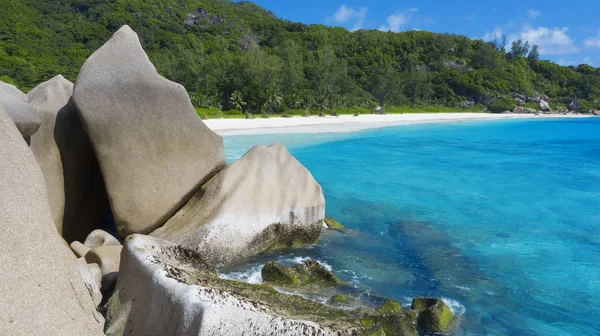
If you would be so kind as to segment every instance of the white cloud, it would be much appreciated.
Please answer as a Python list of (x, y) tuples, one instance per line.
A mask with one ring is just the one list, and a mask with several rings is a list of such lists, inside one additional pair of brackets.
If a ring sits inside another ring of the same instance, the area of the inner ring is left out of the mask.
[(384, 25), (380, 26), (379, 30), (384, 31), (389, 31), (396, 32), (400, 31), (400, 27), (404, 24), (406, 23), (406, 16), (403, 14), (394, 14), (387, 17), (387, 25)]
[(526, 27), (518, 34), (509, 35), (509, 41), (511, 42), (520, 39), (527, 42), (531, 45), (538, 45), (540, 54), (555, 55), (564, 55), (578, 52), (579, 50), (572, 39), (569, 37), (568, 33), (569, 27), (564, 27), (560, 28), (558, 27), (550, 28), (546, 27), (530, 28)]
[(582, 64), (594, 65), (593, 64), (593, 62), (591, 58), (589, 57), (584, 57), (583, 62), (582, 60)]
[(584, 40), (584, 45), (589, 48), (600, 48), (600, 33), (598, 33), (598, 35), (594, 37), (590, 37)]
[(331, 22), (339, 24), (346, 24), (352, 22), (352, 31), (362, 29), (368, 12), (368, 8), (364, 7), (357, 9), (350, 7), (346, 5), (342, 5), (331, 17), (326, 18), (326, 22)]
[(418, 12), (419, 10), (419, 8), (415, 7), (411, 7), (413, 8), (410, 8), (409, 7), (408, 12)]
[(531, 18), (535, 18), (541, 15), (541, 11), (532, 9), (529, 9), (527, 12), (527, 13)]
[(497, 28), (490, 32), (487, 32), (483, 38), (484, 41), (492, 41), (496, 39), (500, 40), (504, 34), (503, 29), (499, 28)]
[(562, 58), (559, 58), (557, 62), (558, 65), (565, 66), (570, 66), (575, 64), (575, 62), (573, 61), (566, 60)]

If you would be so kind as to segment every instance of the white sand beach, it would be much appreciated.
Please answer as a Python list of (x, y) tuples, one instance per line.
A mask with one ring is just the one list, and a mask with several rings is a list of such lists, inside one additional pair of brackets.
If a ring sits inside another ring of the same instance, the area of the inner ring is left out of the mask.
[(424, 123), (459, 122), (486, 120), (534, 118), (539, 119), (545, 118), (588, 117), (587, 115), (553, 115), (510, 114), (472, 113), (458, 113), (420, 113), (377, 115), (363, 115), (355, 116), (349, 115), (318, 117), (319, 116), (283, 118), (258, 118), (249, 120), (245, 119), (212, 119), (204, 121), (212, 130), (222, 135), (265, 134), (282, 133), (319, 133), (350, 132), (364, 129)]

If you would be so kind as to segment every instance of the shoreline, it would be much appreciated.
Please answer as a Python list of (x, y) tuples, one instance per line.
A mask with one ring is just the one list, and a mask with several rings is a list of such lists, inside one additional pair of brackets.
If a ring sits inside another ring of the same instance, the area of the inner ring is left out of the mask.
[(523, 114), (502, 114), (480, 113), (468, 113), (458, 112), (456, 113), (421, 113), (374, 115), (361, 115), (356, 117), (351, 115), (331, 116), (320, 117), (316, 116), (304, 117), (297, 116), (289, 118), (274, 117), (265, 119), (261, 118), (251, 119), (214, 119), (204, 120), (205, 124), (212, 130), (220, 135), (226, 136), (231, 135), (268, 134), (289, 133), (343, 133), (375, 128), (417, 124), (451, 122), (517, 119), (579, 118), (592, 116), (588, 115), (570, 115), (548, 114), (541, 115)]

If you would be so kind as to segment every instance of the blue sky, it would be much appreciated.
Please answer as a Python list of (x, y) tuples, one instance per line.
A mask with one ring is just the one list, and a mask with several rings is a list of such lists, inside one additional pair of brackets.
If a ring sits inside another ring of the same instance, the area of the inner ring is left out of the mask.
[(461, 34), (473, 38), (491, 39), (494, 34), (507, 36), (509, 40), (523, 39), (539, 46), (542, 59), (547, 59), (563, 65), (577, 65), (583, 63), (600, 67), (600, 0), (569, 0), (519, 1), (513, 0), (497, 1), (440, 1), (426, 0), (401, 2), (388, 0), (343, 0), (339, 1), (321, 0), (254, 0), (254, 2), (274, 12), (277, 16), (288, 20), (310, 24), (315, 23), (345, 27), (349, 29), (374, 29), (398, 31), (417, 29), (443, 33)]

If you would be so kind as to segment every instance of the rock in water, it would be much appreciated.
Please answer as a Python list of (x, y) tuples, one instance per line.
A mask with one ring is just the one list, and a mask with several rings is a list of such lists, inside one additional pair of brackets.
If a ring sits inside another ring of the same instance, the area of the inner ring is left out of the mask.
[(89, 136), (100, 166), (119, 233), (124, 236), (133, 233), (147, 233), (163, 224), (192, 196), (194, 191), (225, 165), (225, 159), (222, 139), (205, 125), (195, 112), (185, 88), (160, 76), (146, 55), (135, 32), (125, 25), (103, 46), (90, 56), (81, 69), (74, 88), (74, 100), (79, 112), (84, 128)]
[(284, 295), (265, 285), (255, 285), (218, 278), (214, 271), (197, 253), (149, 236), (131, 235), (125, 241), (120, 272), (117, 282), (117, 290), (108, 302), (106, 335), (142, 335), (146, 336), (163, 335), (320, 335), (370, 335), (379, 330), (390, 336), (416, 335), (416, 331), (404, 333), (399, 325), (412, 325), (413, 318), (406, 313), (381, 314), (373, 311), (363, 325), (362, 316), (354, 316), (343, 310), (331, 308), (295, 295)]
[(278, 286), (285, 287), (325, 286), (333, 286), (340, 283), (339, 279), (322, 265), (313, 259), (310, 259), (303, 263), (289, 267), (285, 267), (274, 262), (270, 262), (266, 263), (261, 271), (261, 275), (264, 282)]
[(323, 225), (325, 202), (320, 185), (316, 182), (308, 170), (303, 167), (281, 144), (275, 144), (269, 147), (261, 146), (252, 147), (242, 158), (225, 168), (204, 185), (200, 189), (185, 206), (162, 227), (151, 233), (152, 236), (171, 241), (199, 252), (210, 264), (222, 266), (231, 264), (278, 246), (287, 246), (316, 243)]
[(75, 267), (74, 257), (64, 245), (53, 223), (42, 173), (31, 151), (12, 121), (6, 113), (0, 111), (0, 195), (0, 222), (3, 228), (0, 240), (0, 335), (102, 335), (103, 318), (96, 312), (94, 304)]
[(68, 243), (78, 240), (83, 240), (97, 225), (100, 219), (108, 209), (108, 202), (105, 189), (96, 159), (88, 138), (83, 129), (79, 117), (71, 100), (73, 84), (60, 75), (39, 85), (27, 94), (30, 104), (37, 108), (37, 112), (42, 122), (40, 128), (31, 138), (31, 148), (42, 170), (48, 191), (48, 196), (54, 221), (59, 232)]
[(433, 298), (413, 298), (411, 309), (417, 312), (417, 323), (418, 327), (428, 331), (439, 332), (444, 332), (448, 330), (454, 316), (450, 310), (441, 299)]
[(0, 109), (4, 109), (4, 110), (15, 124), (20, 133), (24, 138), (28, 138), (37, 131), (40, 126), (41, 121), (37, 115), (35, 107), (27, 103), (27, 95), (26, 95), (14, 86), (0, 81)]

